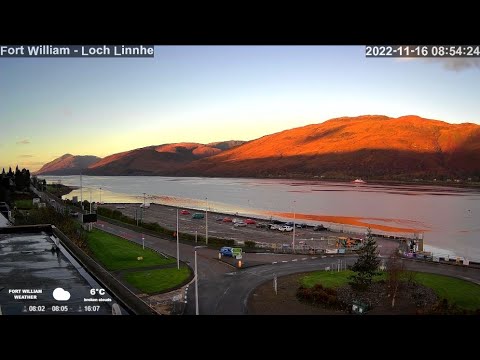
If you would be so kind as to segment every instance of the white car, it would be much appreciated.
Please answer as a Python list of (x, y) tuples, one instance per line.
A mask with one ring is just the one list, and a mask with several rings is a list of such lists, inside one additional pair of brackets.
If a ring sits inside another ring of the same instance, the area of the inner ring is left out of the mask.
[(241, 221), (240, 222), (236, 222), (234, 225), (234, 227), (246, 227), (247, 225), (247, 224)]
[(288, 232), (293, 231), (293, 227), (291, 226), (283, 225), (285, 226), (280, 226), (282, 227), (278, 228), (279, 231), (286, 232), (284, 231)]

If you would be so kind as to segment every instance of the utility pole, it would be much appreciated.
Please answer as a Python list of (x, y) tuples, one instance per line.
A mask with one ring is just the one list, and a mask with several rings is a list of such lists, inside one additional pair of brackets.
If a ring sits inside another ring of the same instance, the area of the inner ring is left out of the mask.
[(292, 241), (293, 253), (295, 253), (295, 226), (296, 228), (295, 219), (295, 202), (296, 202), (294, 199), (293, 204), (293, 211), (294, 215), (293, 228), (293, 239)]
[(142, 212), (142, 224), (143, 222), (144, 217), (143, 214), (144, 216), (145, 206), (145, 197), (146, 193), (143, 193), (144, 197)]
[(82, 173), (80, 170), (80, 182), (81, 198), (81, 204), (82, 214), (83, 212), (83, 190), (82, 177)]
[(176, 230), (177, 249), (177, 268), (179, 271), (180, 266), (179, 265), (179, 232), (179, 222), (178, 207), (176, 210), (177, 223)]
[(194, 258), (194, 262), (195, 280), (195, 303), (196, 315), (199, 315), (199, 311), (198, 294), (198, 278), (197, 259), (197, 249), (203, 248), (207, 246), (195, 246), (194, 249), (194, 254), (195, 254)]
[[(90, 212), (89, 212), (91, 215), (92, 211), (92, 190), (91, 188), (89, 189), (90, 195), (90, 202), (89, 204), (90, 208)], [(89, 228), (91, 232), (92, 230), (93, 224), (91, 223), (89, 223)]]
[(100, 198), (99, 201), (101, 205), (102, 203), (101, 197), (102, 193), (102, 189), (100, 186)]
[(206, 196), (205, 200), (206, 198), (206, 214), (205, 218), (206, 224), (206, 245), (208, 245), (208, 199)]

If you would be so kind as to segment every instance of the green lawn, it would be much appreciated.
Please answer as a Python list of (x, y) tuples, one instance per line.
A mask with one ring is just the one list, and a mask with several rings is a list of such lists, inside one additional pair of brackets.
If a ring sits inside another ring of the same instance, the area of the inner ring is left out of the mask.
[[(121, 238), (99, 230), (95, 228), (92, 232), (88, 233), (88, 244), (95, 257), (110, 271), (137, 268), (175, 263), (177, 259), (171, 258), (165, 259), (163, 256), (147, 248), (144, 251), (141, 246), (133, 243)], [(143, 260), (138, 260), (137, 257), (143, 257)]]
[[(427, 287), (432, 288), (441, 299), (446, 298), (450, 304), (455, 303), (459, 308), (469, 310), (475, 310), (480, 308), (480, 286), (474, 283), (452, 277), (427, 273), (417, 273), (414, 278), (415, 281)], [(303, 277), (300, 281), (301, 285), (312, 288), (315, 284), (320, 283), (326, 287), (330, 287), (334, 288), (347, 285), (349, 280), (348, 278), (353, 272), (348, 270), (346, 271), (337, 272), (319, 271), (313, 272)], [(374, 278), (378, 280), (385, 278), (386, 274), (384, 273)]]
[(30, 200), (16, 200), (15, 202), (15, 206), (19, 209), (25, 210), (29, 210), (33, 208), (33, 203), (32, 199), (28, 199)]
[(174, 268), (130, 272), (124, 275), (124, 279), (129, 283), (138, 289), (148, 294), (150, 294), (168, 290), (177, 286), (185, 282), (189, 278), (190, 274), (189, 268), (185, 266), (181, 266), (180, 269)]
[[(320, 283), (325, 287), (329, 287), (334, 288), (344, 286), (348, 284), (349, 278), (353, 273), (351, 270), (347, 270), (338, 272), (334, 271), (317, 271), (313, 272), (306, 276), (301, 279), (301, 285), (308, 288), (312, 287), (318, 283)], [(374, 280), (380, 280), (384, 278), (386, 274), (382, 274), (375, 277), (374, 276)]]
[(480, 308), (480, 286), (474, 283), (459, 279), (447, 276), (425, 273), (416, 273), (414, 280), (423, 285), (432, 288), (440, 298), (444, 298), (448, 300), (449, 303), (454, 303), (460, 308), (468, 310), (475, 310)]

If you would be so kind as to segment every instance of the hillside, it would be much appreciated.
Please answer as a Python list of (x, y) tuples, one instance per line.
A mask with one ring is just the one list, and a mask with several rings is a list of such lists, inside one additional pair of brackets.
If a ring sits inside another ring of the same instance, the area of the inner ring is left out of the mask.
[(177, 143), (146, 147), (116, 154), (108, 156), (97, 162), (89, 166), (85, 171), (86, 174), (97, 175), (162, 175), (180, 169), (194, 161), (221, 153), (224, 149), (229, 149), (245, 142), (236, 140), (222, 142), (209, 144), (206, 145), (197, 143)]
[(351, 118), (347, 117), (334, 119), (320, 123), (292, 129), (266, 136), (208, 158), (196, 161), (174, 173), (180, 176), (274, 177), (282, 176), (291, 177), (362, 178), (395, 179), (410, 179), (414, 177), (427, 177), (431, 178), (480, 176), (480, 126), (468, 123), (462, 124), (454, 124), (412, 116), (393, 118), (385, 116), (360, 116)]
[[(343, 117), (267, 135), (248, 142), (234, 140), (207, 144), (191, 143), (176, 143), (142, 148), (111, 155), (89, 164), (83, 173), (93, 175), (153, 175), (176, 176), (246, 177), (330, 178), (352, 180), (356, 178), (394, 180), (468, 178), (480, 179), (480, 126), (472, 123), (450, 124), (442, 121), (425, 119), (417, 116), (406, 116), (395, 118), (378, 115), (367, 115), (356, 117)], [(68, 164), (72, 155), (68, 154), (42, 167), (41, 171), (67, 169), (72, 174), (74, 168)]]
[(87, 168), (87, 167), (101, 159), (101, 158), (94, 156), (86, 155), (88, 156), (78, 156), (70, 154), (66, 154), (42, 166), (42, 168), (36, 172), (36, 174), (47, 175), (72, 175), (79, 174), (81, 170)]

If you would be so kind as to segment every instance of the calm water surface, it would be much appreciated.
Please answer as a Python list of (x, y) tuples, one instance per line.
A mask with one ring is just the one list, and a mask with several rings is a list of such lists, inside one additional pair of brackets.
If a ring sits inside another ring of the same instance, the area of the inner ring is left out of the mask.
[[(446, 254), (451, 253), (480, 261), (480, 192), (476, 190), (429, 186), (397, 186), (306, 181), (257, 179), (187, 178), (141, 176), (119, 177), (83, 176), (83, 199), (95, 201), (112, 202), (143, 202), (144, 193), (147, 202), (203, 209), (207, 207), (211, 210), (268, 217), (270, 212), (284, 212), (293, 217), (293, 211), (298, 220), (309, 215), (324, 216), (345, 216), (359, 218), (363, 223), (389, 226), (404, 229), (405, 233), (412, 229), (424, 234), (427, 250)], [(65, 185), (80, 186), (80, 176), (45, 176), (48, 182), (59, 182)], [(70, 199), (74, 196), (82, 197), (79, 189), (65, 196)], [(316, 223), (308, 219), (307, 223)]]

